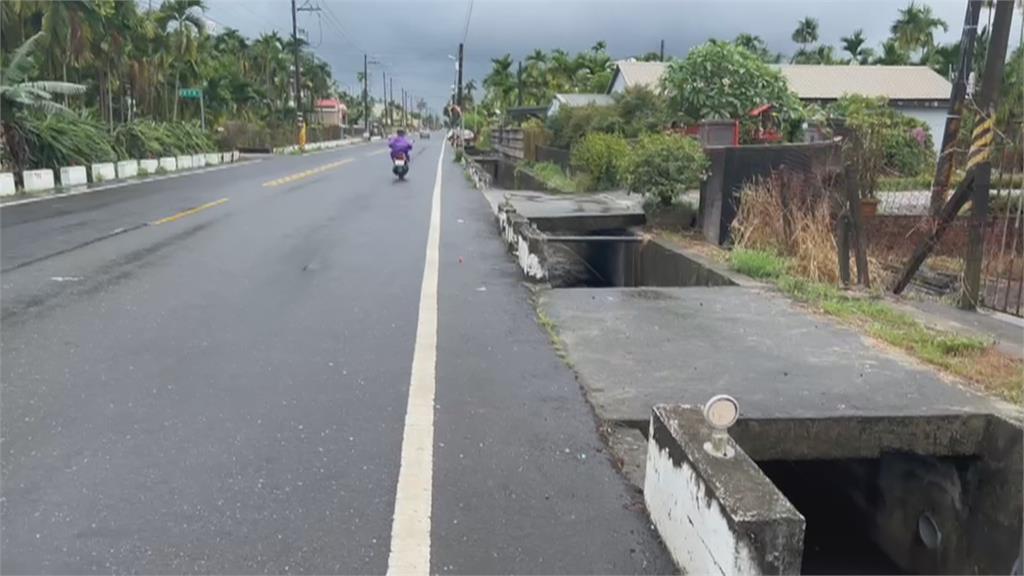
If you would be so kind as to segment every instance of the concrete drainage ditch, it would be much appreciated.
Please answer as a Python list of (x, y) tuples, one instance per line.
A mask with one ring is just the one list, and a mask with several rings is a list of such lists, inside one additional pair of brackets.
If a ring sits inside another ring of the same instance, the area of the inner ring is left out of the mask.
[[(553, 287), (548, 304), (585, 331), (561, 335), (591, 400), (604, 394), (605, 407), (594, 406), (611, 429), (642, 431), (646, 442), (608, 440), (619, 461), (635, 461), (650, 516), (679, 567), (686, 573), (743, 574), (778, 573), (1009, 573), (1022, 550), (1022, 434), (1020, 425), (988, 413), (987, 405), (945, 390), (948, 384), (880, 359), (876, 350), (852, 350), (843, 338), (788, 354), (780, 365), (808, 374), (840, 344), (865, 363), (832, 368), (833, 378), (850, 380), (844, 385), (833, 382), (807, 396), (815, 387), (793, 382), (777, 391), (750, 389), (750, 382), (731, 382), (730, 372), (743, 378), (744, 370), (721, 365), (714, 389), (744, 388), (757, 402), (752, 415), (744, 415), (731, 432), (737, 455), (727, 461), (711, 457), (702, 449), (709, 433), (698, 409), (679, 404), (655, 405), (650, 422), (641, 427), (638, 417), (608, 420), (608, 407), (635, 400), (637, 388), (620, 390), (604, 374), (634, 374), (608, 361), (594, 338), (616, 322), (632, 318), (621, 314), (624, 306), (644, 306), (668, 312), (665, 306), (679, 301), (672, 314), (691, 319), (678, 306), (696, 298), (707, 304), (702, 314), (731, 316), (730, 307), (751, 307), (750, 281), (696, 255), (685, 254), (645, 237), (635, 226), (634, 215), (565, 213), (564, 217), (525, 218), (507, 201), (497, 211), (503, 237), (527, 278)], [(735, 344), (753, 347), (754, 357), (737, 348), (737, 365), (772, 351), (777, 335), (749, 323), (735, 326)], [(631, 342), (619, 342), (619, 354), (650, 362), (638, 333), (643, 323), (622, 330)], [(815, 326), (811, 320), (772, 322), (779, 331), (794, 329), (805, 334)], [(684, 404), (698, 387), (682, 378), (673, 397)], [(656, 330), (685, 330), (691, 320), (667, 320)], [(908, 391), (886, 400), (885, 386), (907, 386)], [(848, 410), (854, 396), (864, 398), (860, 414)], [(765, 314), (780, 314), (786, 305), (766, 303)], [(788, 393), (798, 406), (773, 411), (766, 406), (787, 404)], [(581, 288), (590, 297), (567, 298)], [(557, 325), (561, 316), (547, 311)], [(594, 314), (608, 316), (603, 325)], [(673, 301), (644, 303), (651, 298)], [(705, 334), (720, 341), (723, 334)]]

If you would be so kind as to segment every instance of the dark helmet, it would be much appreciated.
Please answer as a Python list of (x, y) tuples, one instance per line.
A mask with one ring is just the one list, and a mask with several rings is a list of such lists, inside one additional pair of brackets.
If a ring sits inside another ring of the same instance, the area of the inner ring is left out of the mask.
[(402, 128), (398, 128), (396, 132), (398, 136), (405, 136), (406, 134), (406, 130)]

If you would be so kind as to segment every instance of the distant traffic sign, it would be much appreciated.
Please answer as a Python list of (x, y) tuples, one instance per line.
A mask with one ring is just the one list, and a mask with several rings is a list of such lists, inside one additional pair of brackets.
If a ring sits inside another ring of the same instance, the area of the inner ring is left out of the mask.
[(201, 98), (202, 93), (201, 89), (189, 88), (183, 88), (179, 90), (179, 96), (183, 98), (187, 98), (196, 99)]

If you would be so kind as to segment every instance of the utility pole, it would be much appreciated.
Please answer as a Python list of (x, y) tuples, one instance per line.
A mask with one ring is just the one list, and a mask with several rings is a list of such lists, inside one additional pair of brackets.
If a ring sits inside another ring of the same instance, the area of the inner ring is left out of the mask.
[(519, 61), (518, 64), (516, 76), (517, 86), (517, 106), (522, 107), (523, 105), (523, 83), (522, 78), (523, 74), (522, 67), (522, 61)]
[(297, 33), (297, 13), (296, 0), (291, 0), (292, 18), (292, 31), (294, 66), (294, 83), (295, 99), (299, 129), (299, 143), (300, 147), (304, 145), (304, 126), (301, 103), (301, 83), (300, 76), (301, 72), (298, 40)]
[(663, 38), (660, 43), (659, 58), (660, 61), (664, 62), (665, 59), (664, 54), (664, 50), (665, 42)]
[(973, 194), (964, 271), (963, 288), (959, 303), (959, 308), (973, 310), (980, 301), (985, 229), (988, 213), (991, 172), (991, 143), (996, 132), (994, 123), (1011, 27), (1015, 0), (997, 0), (994, 10), (991, 38), (987, 54), (980, 94), (975, 100), (980, 112), (977, 125), (972, 136), (972, 143), (967, 162), (967, 167), (976, 166)]
[(364, 115), (364, 132), (369, 139), (370, 135), (368, 92), (368, 55), (364, 52), (364, 80), (363, 93)]
[(387, 80), (386, 71), (382, 71), (382, 99), (384, 102), (384, 118), (385, 120), (389, 118), (388, 110), (387, 91)]
[(393, 82), (393, 75), (389, 80), (389, 94), (388, 98), (390, 107), (389, 116), (389, 123), (394, 124), (394, 118), (393, 109), (394, 105)]
[(461, 112), (463, 105), (463, 63), (464, 47), (463, 43), (460, 43), (458, 53), (457, 84), (457, 104)]
[(952, 88), (947, 116), (931, 192), (930, 213), (935, 217), (941, 212), (953, 172), (953, 158), (955, 154), (954, 146), (960, 132), (963, 106), (966, 95), (967, 85), (971, 72), (975, 40), (980, 11), (984, 0), (969, 0), (966, 11), (960, 44), (960, 60)]

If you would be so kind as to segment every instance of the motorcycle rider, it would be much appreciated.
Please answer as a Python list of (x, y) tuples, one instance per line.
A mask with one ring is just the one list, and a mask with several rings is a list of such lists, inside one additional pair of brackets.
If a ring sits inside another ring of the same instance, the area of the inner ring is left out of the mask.
[(390, 155), (392, 160), (396, 158), (400, 155), (404, 155), (407, 165), (411, 163), (411, 153), (413, 146), (411, 142), (406, 137), (406, 130), (400, 127), (396, 132), (396, 136), (389, 140), (388, 145), (391, 151)]

